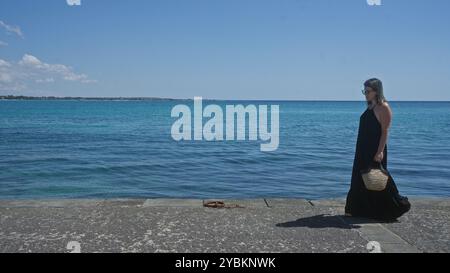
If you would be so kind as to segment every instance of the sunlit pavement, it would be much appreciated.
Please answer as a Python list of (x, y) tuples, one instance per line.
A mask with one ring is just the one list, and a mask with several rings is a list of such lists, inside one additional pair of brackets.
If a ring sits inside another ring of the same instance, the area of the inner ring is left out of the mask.
[(41, 200), (0, 200), (0, 252), (344, 252), (450, 252), (450, 199), (440, 199), (410, 198), (412, 206), (411, 211), (393, 223), (383, 223), (362, 219), (343, 217), (344, 199), (324, 200), (284, 199), (245, 199), (244, 200), (210, 199), (224, 201), (225, 205), (239, 205), (239, 208), (216, 208), (204, 207), (202, 199), (117, 199), (95, 200), (91, 199)]

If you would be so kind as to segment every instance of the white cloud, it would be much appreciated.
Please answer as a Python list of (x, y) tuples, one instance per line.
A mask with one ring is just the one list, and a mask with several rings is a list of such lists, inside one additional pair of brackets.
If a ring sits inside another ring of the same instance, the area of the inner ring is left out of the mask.
[(0, 59), (0, 67), (8, 67), (12, 65), (8, 62), (4, 60)]
[(12, 81), (12, 76), (9, 74), (5, 73), (1, 73), (0, 76), (0, 82), (9, 83)]
[(4, 28), (8, 34), (11, 33), (13, 33), (22, 38), (24, 38), (24, 36), (20, 28), (21, 27), (9, 25), (4, 22), (0, 20), (0, 27)]
[(43, 62), (33, 55), (25, 54), (20, 61), (13, 63), (0, 59), (0, 90), (6, 91), (9, 90), (15, 91), (26, 88), (35, 84), (48, 84), (58, 81), (56, 80), (84, 83), (84, 84), (97, 82), (95, 80), (89, 79), (87, 75), (75, 73), (71, 67), (61, 64), (51, 64)]
[(70, 6), (80, 6), (81, 4), (81, 0), (66, 0), (66, 3)]
[(17, 75), (10, 68), (13, 66), (9, 65), (1, 65), (3, 60), (0, 60), (0, 91), (17, 91), (24, 90), (26, 85), (22, 82), (17, 80)]
[(33, 71), (43, 73), (43, 74), (59, 76), (63, 79), (69, 81), (78, 81), (84, 83), (96, 82), (88, 79), (87, 75), (83, 74), (78, 74), (74, 73), (72, 68), (68, 66), (61, 64), (49, 64), (41, 61), (36, 57), (32, 55), (25, 54), (19, 62), (19, 66), (20, 65), (26, 68), (32, 69)]
[(12, 74), (8, 71), (11, 66), (12, 65), (8, 62), (4, 60), (0, 59), (0, 88), (4, 85), (11, 85), (13, 78)]
[(0, 47), (3, 46), (8, 46), (8, 43), (1, 41), (0, 42)]
[(45, 79), (37, 79), (36, 82), (39, 83), (50, 83), (55, 81), (54, 78), (47, 78)]
[(18, 62), (20, 63), (18, 64), (26, 65), (30, 65), (39, 66), (41, 63), (41, 61), (35, 57), (31, 55), (27, 54), (25, 54), (22, 58), (22, 60)]

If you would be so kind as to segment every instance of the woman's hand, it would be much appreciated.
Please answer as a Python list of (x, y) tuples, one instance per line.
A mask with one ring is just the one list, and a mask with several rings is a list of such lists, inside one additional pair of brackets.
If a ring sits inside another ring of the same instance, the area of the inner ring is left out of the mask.
[(377, 162), (381, 162), (383, 160), (384, 156), (383, 152), (378, 152), (374, 157), (374, 159), (373, 160)]

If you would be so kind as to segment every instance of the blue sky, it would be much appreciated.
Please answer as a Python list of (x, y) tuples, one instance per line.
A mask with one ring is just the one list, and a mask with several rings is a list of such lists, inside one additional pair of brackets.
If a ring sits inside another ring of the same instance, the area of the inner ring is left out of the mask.
[(382, 0), (382, 6), (370, 6), (363, 0), (165, 0), (158, 1), (146, 0), (121, 1), (117, 0), (81, 0), (81, 6), (69, 6), (65, 0), (36, 1), (32, 0), (0, 0), (0, 94), (50, 95), (61, 96), (134, 96), (188, 98), (199, 97), (224, 99), (341, 100), (362, 100), (362, 82), (371, 77), (379, 77), (384, 83), (386, 97), (390, 100), (450, 100), (450, 0)]

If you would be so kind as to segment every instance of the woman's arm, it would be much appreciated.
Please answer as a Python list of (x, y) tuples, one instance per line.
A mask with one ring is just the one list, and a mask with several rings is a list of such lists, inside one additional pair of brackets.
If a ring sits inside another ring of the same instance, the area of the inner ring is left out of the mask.
[(388, 104), (387, 103), (383, 103), (380, 108), (379, 116), (381, 127), (381, 135), (377, 152), (374, 158), (375, 161), (380, 162), (383, 160), (384, 154), (383, 155), (384, 148), (387, 142), (388, 136), (388, 131), (391, 123), (392, 117), (392, 112)]

